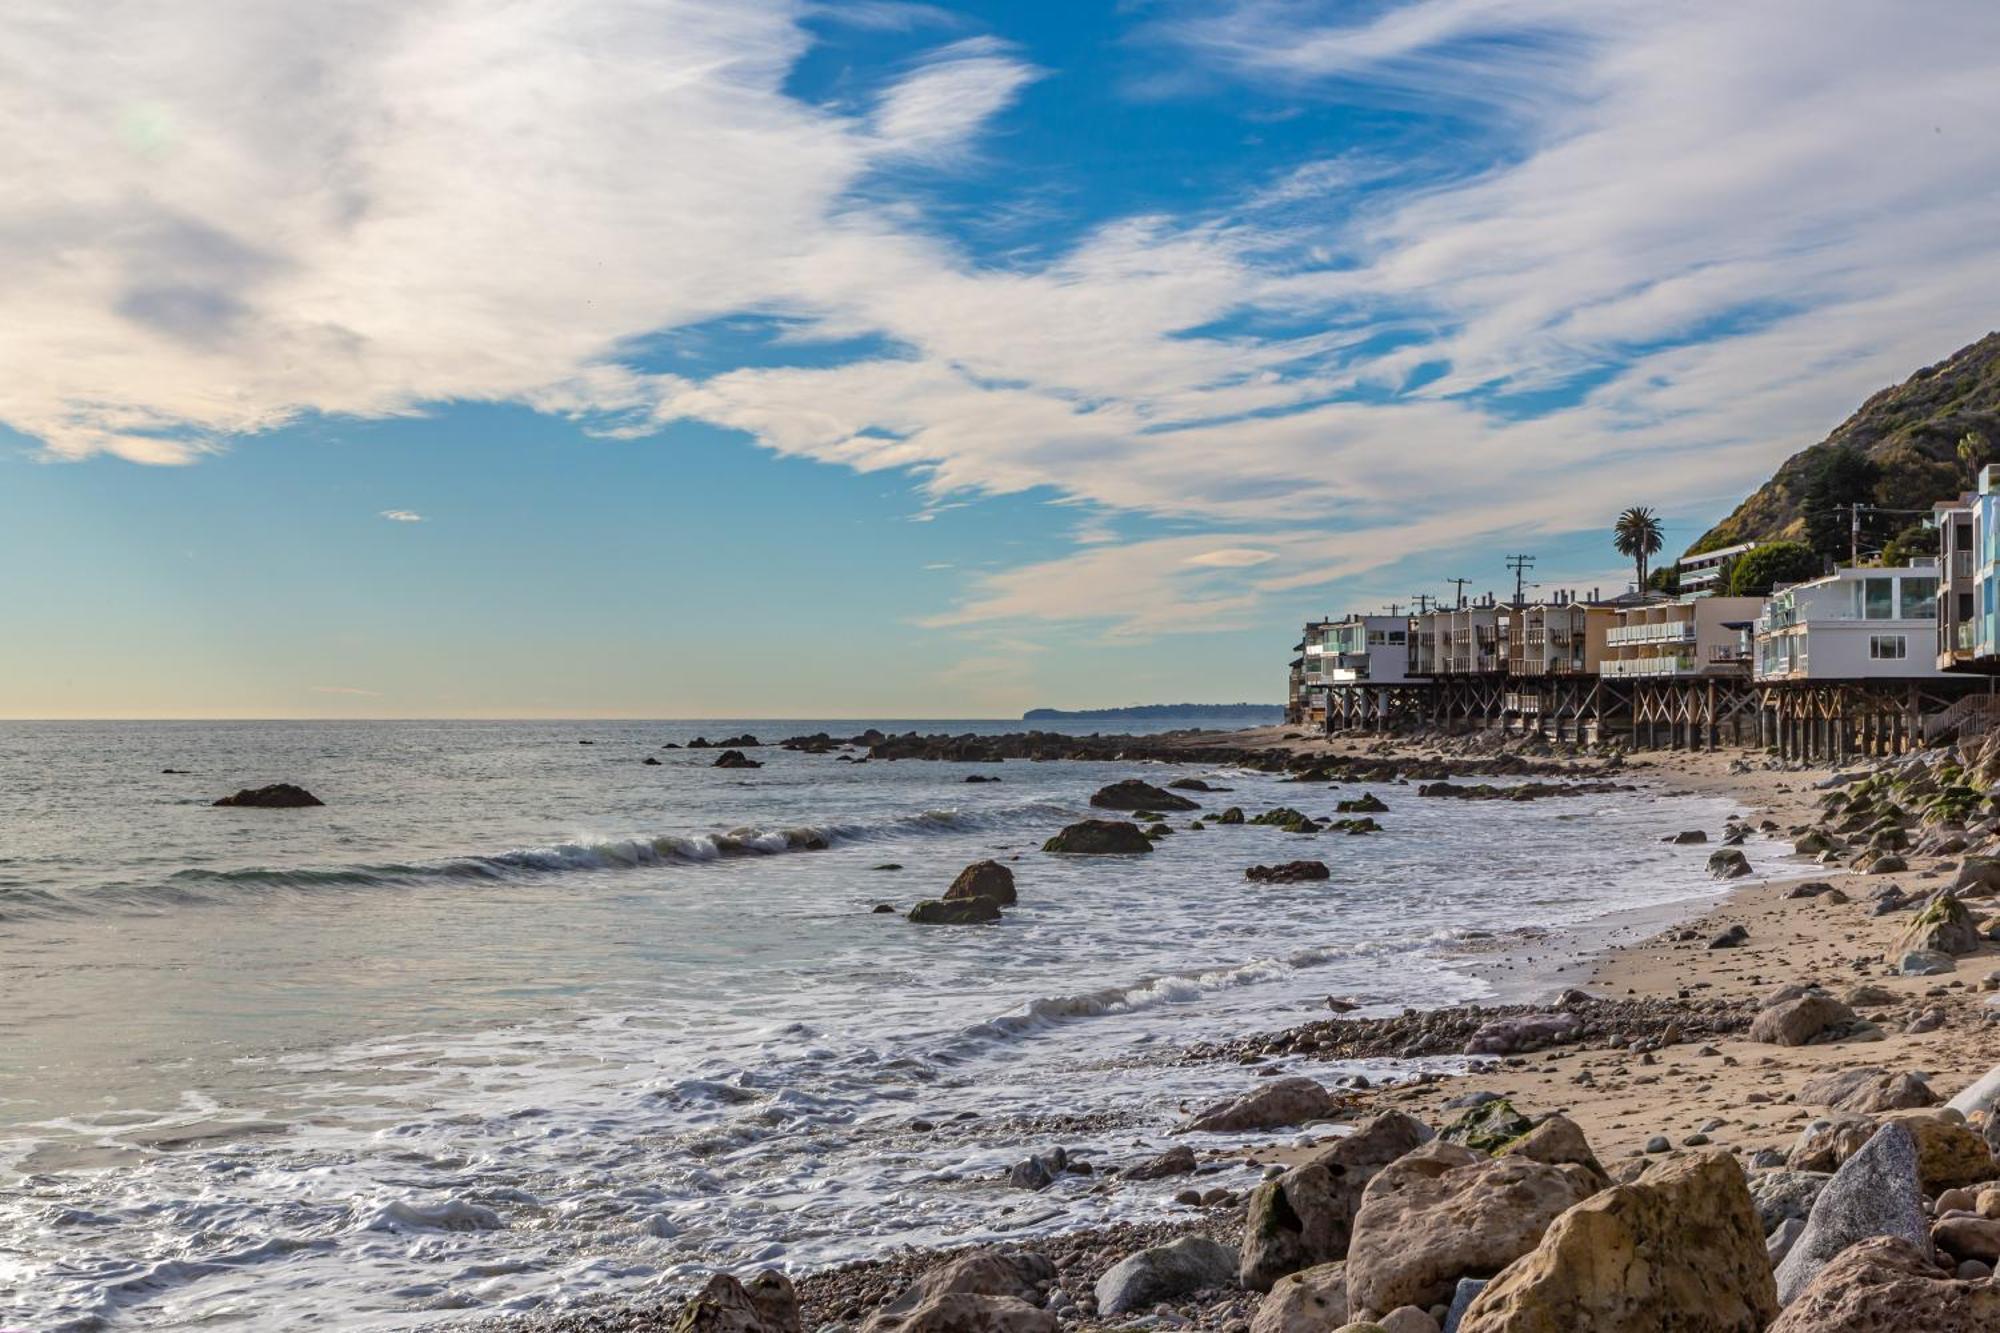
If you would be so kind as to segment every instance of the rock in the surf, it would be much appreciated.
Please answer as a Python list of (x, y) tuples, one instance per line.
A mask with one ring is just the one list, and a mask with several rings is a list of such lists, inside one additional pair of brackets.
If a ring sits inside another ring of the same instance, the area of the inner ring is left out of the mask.
[(216, 800), (213, 804), (219, 807), (235, 807), (277, 809), (319, 807), (325, 803), (303, 788), (289, 783), (275, 783), (263, 787), (242, 789), (233, 795)]
[(1331, 872), (1324, 862), (1316, 860), (1296, 860), (1275, 865), (1254, 865), (1245, 869), (1245, 878), (1253, 882), (1282, 884), (1328, 880)]
[(1093, 807), (1129, 811), (1182, 811), (1198, 809), (1198, 803), (1137, 779), (1127, 779), (1105, 786), (1092, 795), (1089, 802)]
[(727, 749), (715, 759), (712, 766), (716, 768), (735, 769), (753, 769), (762, 767), (761, 761), (752, 760), (737, 749)]
[(1091, 819), (1069, 825), (1043, 845), (1043, 852), (1079, 855), (1109, 855), (1151, 853), (1154, 845), (1135, 824), (1129, 822)]
[(969, 865), (956, 877), (944, 896), (947, 901), (971, 898), (986, 898), (1002, 906), (1013, 905), (1018, 901), (1014, 877), (1011, 870), (997, 861), (987, 859)]
[(1000, 921), (1002, 917), (1000, 905), (988, 897), (967, 897), (948, 900), (931, 899), (918, 902), (906, 915), (909, 922), (927, 925), (960, 925), (983, 924)]

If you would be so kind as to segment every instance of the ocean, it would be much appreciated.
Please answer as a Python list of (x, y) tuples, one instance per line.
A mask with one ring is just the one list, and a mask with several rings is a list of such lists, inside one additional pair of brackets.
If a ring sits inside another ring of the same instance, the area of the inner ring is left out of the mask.
[[(1150, 857), (1062, 859), (1038, 849), (1108, 781), (1193, 775), (1234, 790), (1200, 802), (1329, 814), (1338, 792), (1215, 765), (851, 762), (760, 747), (760, 770), (714, 769), (715, 751), (661, 748), (700, 736), (1020, 731), (1019, 721), (730, 721), (674, 722), (0, 723), (0, 1328), (384, 1329), (673, 1293), (714, 1270), (809, 1269), (906, 1245), (941, 1246), (1172, 1214), (1171, 1191), (1109, 1190), (1076, 1175), (1037, 1195), (1004, 1186), (1009, 1164), (1057, 1145), (1097, 1161), (1132, 1161), (1163, 1148), (1187, 1106), (1246, 1088), (1240, 1067), (1178, 1060), (1187, 1043), (1278, 1029), (1324, 1015), (1327, 995), (1353, 997), (1371, 1014), (1492, 997), (1474, 963), (1499, 945), (1632, 909), (1715, 896), (1702, 848), (1661, 844), (1676, 828), (1715, 827), (1736, 807), (1718, 798), (1594, 795), (1514, 804), (1422, 800), (1392, 784), (1381, 835), (1304, 837), (1254, 825), (1175, 833)], [(940, 895), (963, 865), (988, 856), (1010, 861), (1022, 900), (994, 927), (923, 927), (872, 909)], [(324, 809), (215, 809), (215, 798), (275, 780), (306, 785)], [(1244, 867), (1302, 856), (1329, 862), (1327, 883), (1252, 886)], [(1313, 1065), (1320, 1077), (1392, 1067)], [(1095, 721), (1043, 729), (1136, 730)], [(1248, 1168), (1203, 1184), (1247, 1185)]]

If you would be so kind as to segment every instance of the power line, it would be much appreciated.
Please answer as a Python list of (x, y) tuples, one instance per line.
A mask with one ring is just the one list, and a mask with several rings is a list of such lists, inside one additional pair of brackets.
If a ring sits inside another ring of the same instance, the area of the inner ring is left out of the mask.
[(1465, 605), (1464, 589), (1472, 580), (1461, 578), (1448, 578), (1440, 581), (1450, 584), (1455, 585), (1456, 605), (1459, 609), (1463, 609)]
[(1537, 557), (1525, 554), (1517, 554), (1506, 557), (1505, 566), (1514, 573), (1516, 581), (1516, 590), (1513, 604), (1519, 606), (1524, 605), (1524, 595), (1525, 573), (1534, 567)]

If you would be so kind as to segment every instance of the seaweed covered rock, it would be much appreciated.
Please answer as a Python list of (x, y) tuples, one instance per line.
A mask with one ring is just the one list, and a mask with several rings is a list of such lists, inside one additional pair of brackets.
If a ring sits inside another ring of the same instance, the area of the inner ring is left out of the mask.
[(1390, 807), (1370, 791), (1357, 798), (1348, 799), (1337, 802), (1336, 809), (1337, 813), (1369, 814), (1386, 813)]
[(1981, 944), (1978, 929), (1969, 911), (1951, 890), (1942, 890), (1916, 914), (1899, 939), (1900, 949), (1914, 951), (1929, 950), (1959, 956), (1976, 952)]
[(1326, 880), (1330, 877), (1330, 871), (1324, 862), (1316, 860), (1296, 860), (1276, 865), (1254, 865), (1245, 869), (1245, 878), (1254, 882), (1282, 884)]
[[(1248, 821), (1253, 824), (1278, 827), (1293, 832), (1316, 832), (1319, 825), (1308, 816), (1298, 810), (1287, 807), (1278, 807), (1260, 814)], [(1224, 822), (1229, 822), (1225, 812)]]
[(1042, 850), (1046, 852), (1076, 855), (1118, 855), (1152, 852), (1153, 844), (1136, 825), (1130, 822), (1091, 819), (1069, 825), (1045, 843)]
[(1438, 1133), (1440, 1139), (1486, 1153), (1496, 1153), (1514, 1141), (1528, 1134), (1535, 1128), (1534, 1123), (1516, 1109), (1512, 1102), (1505, 1098), (1497, 1098), (1470, 1109)]
[(999, 904), (988, 897), (967, 897), (953, 900), (923, 900), (914, 905), (907, 914), (907, 920), (913, 923), (928, 925), (960, 925), (983, 924), (1001, 921), (1003, 915)]
[(1093, 807), (1127, 811), (1186, 811), (1200, 808), (1197, 802), (1137, 779), (1127, 779), (1105, 786), (1092, 795), (1089, 802)]

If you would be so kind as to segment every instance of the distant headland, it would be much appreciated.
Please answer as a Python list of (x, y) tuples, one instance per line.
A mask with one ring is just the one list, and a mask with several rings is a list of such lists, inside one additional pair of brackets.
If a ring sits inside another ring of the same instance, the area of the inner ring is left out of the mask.
[(1250, 703), (1227, 704), (1155, 704), (1096, 709), (1068, 710), (1049, 708), (1037, 708), (1023, 712), (1022, 721), (1077, 720), (1147, 720), (1171, 717), (1207, 720), (1223, 720), (1248, 724), (1271, 724), (1283, 721), (1284, 706)]

